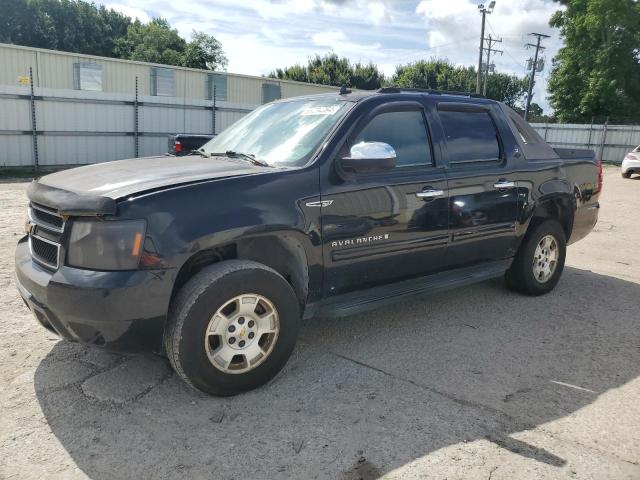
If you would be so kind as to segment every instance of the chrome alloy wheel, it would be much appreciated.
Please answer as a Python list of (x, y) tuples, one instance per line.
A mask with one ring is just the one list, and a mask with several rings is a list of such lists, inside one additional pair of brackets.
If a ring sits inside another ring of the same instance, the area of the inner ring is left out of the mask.
[(536, 248), (533, 260), (533, 270), (534, 276), (538, 282), (545, 283), (552, 277), (557, 267), (559, 255), (559, 249), (556, 239), (551, 235), (546, 235), (541, 239)]
[(272, 303), (266, 298), (257, 294), (243, 294), (233, 298), (219, 308), (210, 321), (205, 334), (205, 348), (209, 359), (213, 366), (222, 372), (231, 374), (244, 373), (254, 369), (264, 361), (272, 351), (278, 338), (280, 326), (278, 312)]

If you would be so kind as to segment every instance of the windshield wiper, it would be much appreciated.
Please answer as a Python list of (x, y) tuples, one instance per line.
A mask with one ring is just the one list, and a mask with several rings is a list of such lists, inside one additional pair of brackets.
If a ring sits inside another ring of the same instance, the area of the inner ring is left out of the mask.
[(271, 166), (266, 162), (262, 160), (257, 159), (254, 154), (239, 152), (228, 150), (224, 154), (220, 153), (213, 153), (209, 156), (225, 156), (229, 158), (237, 158), (245, 160), (250, 162), (255, 165), (267, 167)]

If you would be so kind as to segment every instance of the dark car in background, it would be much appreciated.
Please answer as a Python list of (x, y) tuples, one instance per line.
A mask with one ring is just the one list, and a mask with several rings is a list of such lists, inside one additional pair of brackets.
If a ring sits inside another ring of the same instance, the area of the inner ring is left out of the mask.
[(175, 135), (170, 135), (168, 139), (169, 153), (176, 156), (181, 156), (188, 155), (197, 150), (214, 137), (214, 135), (184, 134), (177, 134)]
[(302, 317), (350, 315), (393, 302), (503, 276), (510, 289), (532, 296), (553, 290), (563, 271), (566, 246), (588, 235), (597, 221), (603, 171), (592, 150), (553, 149), (514, 111), (498, 102), (469, 95), (391, 88), (374, 92), (345, 92), (282, 100), (261, 106), (202, 146), (198, 153), (179, 158), (156, 157), (99, 164), (47, 175), (33, 182), (28, 189), (30, 204), (26, 235), (19, 240), (16, 252), (17, 288), (42, 326), (67, 339), (109, 349), (129, 351), (153, 351), (167, 356), (178, 375), (195, 388), (212, 394), (229, 395), (257, 387), (275, 376), (291, 356)]

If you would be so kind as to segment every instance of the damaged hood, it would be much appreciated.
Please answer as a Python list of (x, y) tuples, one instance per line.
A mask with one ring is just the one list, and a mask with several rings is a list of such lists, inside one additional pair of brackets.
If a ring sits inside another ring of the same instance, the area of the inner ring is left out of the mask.
[(145, 191), (205, 180), (268, 172), (272, 168), (256, 166), (246, 162), (218, 157), (206, 158), (196, 155), (183, 157), (160, 156), (101, 163), (53, 173), (32, 182), (26, 193), (31, 201), (56, 209), (60, 214), (77, 215), (116, 214), (116, 200)]

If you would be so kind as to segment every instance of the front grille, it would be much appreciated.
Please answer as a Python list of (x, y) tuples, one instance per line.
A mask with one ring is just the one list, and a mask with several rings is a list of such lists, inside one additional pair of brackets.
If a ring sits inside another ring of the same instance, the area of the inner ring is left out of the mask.
[(53, 210), (37, 204), (32, 203), (30, 206), (30, 214), (33, 221), (40, 226), (51, 229), (58, 232), (61, 232), (64, 226), (64, 218), (58, 214)]
[(29, 209), (29, 215), (30, 221), (36, 226), (30, 230), (29, 242), (32, 258), (37, 262), (45, 266), (52, 268), (57, 269), (59, 265), (60, 253), (62, 236), (66, 222), (64, 218), (53, 209), (42, 205), (36, 204), (32, 202)]
[(59, 254), (59, 244), (43, 239), (34, 235), (30, 235), (29, 240), (32, 257), (38, 262), (50, 267), (58, 268)]

